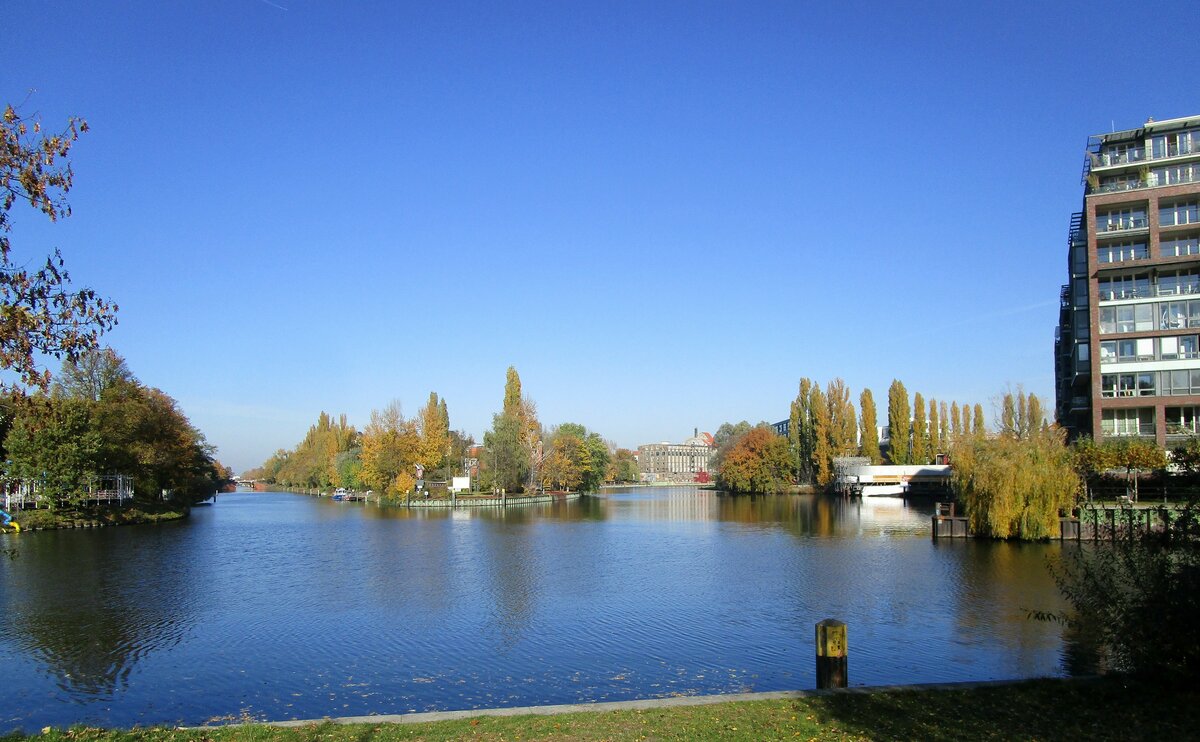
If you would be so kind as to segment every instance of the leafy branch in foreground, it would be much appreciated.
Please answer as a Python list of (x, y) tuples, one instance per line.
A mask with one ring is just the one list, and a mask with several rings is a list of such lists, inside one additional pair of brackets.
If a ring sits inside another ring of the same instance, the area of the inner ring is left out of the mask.
[[(56, 249), (39, 268), (31, 269), (14, 262), (11, 245), (9, 211), (18, 200), (27, 202), (54, 222), (71, 214), (65, 196), (73, 184), (73, 172), (67, 158), (78, 136), (88, 130), (85, 120), (71, 117), (65, 130), (57, 134), (44, 134), (39, 119), (23, 117), (11, 105), (6, 107), (0, 120), (0, 369), (14, 370), (21, 384), (44, 389), (50, 384), (50, 372), (38, 364), (39, 355), (76, 360), (83, 352), (97, 347), (99, 336), (115, 324), (117, 307), (89, 288), (73, 289), (60, 252)], [(17, 385), (5, 382), (4, 387), (12, 388)]]

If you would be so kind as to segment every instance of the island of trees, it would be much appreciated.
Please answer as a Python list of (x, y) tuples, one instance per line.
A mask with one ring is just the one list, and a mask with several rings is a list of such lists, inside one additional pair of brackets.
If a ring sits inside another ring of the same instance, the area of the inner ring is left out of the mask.
[(433, 391), (414, 417), (405, 417), (398, 401), (373, 411), (362, 432), (352, 427), (344, 414), (335, 419), (322, 412), (303, 440), (290, 450), (279, 450), (261, 466), (245, 473), (246, 477), (287, 488), (371, 490), (384, 502), (398, 502), (415, 490), (418, 464), (428, 480), (444, 482), (453, 476), (467, 474), (473, 461), (479, 475), (471, 483), (483, 491), (503, 490), (510, 493), (550, 490), (594, 491), (604, 482), (637, 482), (638, 474), (633, 451), (618, 448), (581, 424), (568, 422), (545, 429), (538, 419), (536, 404), (523, 393), (519, 373), (511, 366), (507, 371), (502, 405), (480, 447), (466, 432), (452, 430), (447, 402)]

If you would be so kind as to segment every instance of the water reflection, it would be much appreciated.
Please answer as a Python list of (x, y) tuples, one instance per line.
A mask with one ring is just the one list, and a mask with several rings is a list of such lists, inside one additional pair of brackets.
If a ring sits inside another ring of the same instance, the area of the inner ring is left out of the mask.
[(1025, 618), (1029, 609), (1056, 610), (1061, 604), (1043, 562), (1059, 547), (929, 540), (929, 508), (892, 500), (847, 501), (813, 496), (731, 497), (687, 487), (619, 490), (570, 502), (458, 511), (375, 507), (279, 493), (231, 495), (176, 526), (22, 534), (19, 559), (0, 563), (0, 658), (17, 682), (13, 702), (0, 708), (0, 729), (80, 722), (122, 725), (203, 720), (243, 712), (279, 719), (812, 687), (812, 624), (831, 615), (850, 624), (853, 684), (924, 682), (1062, 673), (1059, 628)]
[(0, 623), (0, 642), (11, 643), (41, 664), (62, 691), (83, 696), (111, 697), (126, 686), (131, 669), (148, 653), (164, 650), (178, 643), (195, 617), (191, 592), (179, 560), (191, 558), (179, 548), (178, 529), (170, 525), (154, 530), (144, 528), (141, 539), (120, 539), (111, 528), (79, 539), (68, 531), (22, 534), (17, 558), (3, 566), (3, 619)]

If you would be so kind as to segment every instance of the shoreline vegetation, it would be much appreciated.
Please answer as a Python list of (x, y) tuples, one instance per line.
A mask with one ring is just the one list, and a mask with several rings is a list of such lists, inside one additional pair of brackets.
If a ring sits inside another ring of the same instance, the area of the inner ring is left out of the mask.
[(106, 504), (65, 506), (52, 509), (48, 508), (20, 510), (13, 514), (15, 522), (19, 523), (21, 532), (130, 525), (159, 523), (184, 519), (190, 514), (190, 507), (174, 503), (155, 503), (136, 501), (125, 505)]
[(477, 739), (572, 740), (648, 739), (679, 740), (732, 739), (881, 740), (1040, 739), (1045, 740), (1190, 738), (1200, 723), (1200, 690), (1193, 687), (1147, 682), (1134, 677), (1114, 675), (1100, 678), (1027, 680), (1008, 683), (817, 692), (797, 698), (730, 701), (616, 710), (582, 711), (551, 715), (478, 715), (442, 721), (339, 723), (332, 720), (286, 727), (233, 717), (211, 721), (230, 725), (186, 729), (158, 727), (111, 730), (82, 726), (0, 734), (0, 742), (88, 742), (140, 742), (154, 740), (189, 742), (257, 741), (304, 742), (317, 739), (338, 742)]

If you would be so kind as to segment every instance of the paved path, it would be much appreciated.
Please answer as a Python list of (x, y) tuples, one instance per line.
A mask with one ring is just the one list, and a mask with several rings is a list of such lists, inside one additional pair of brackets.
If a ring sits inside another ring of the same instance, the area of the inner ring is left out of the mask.
[(833, 694), (865, 694), (909, 691), (956, 690), (1021, 683), (1032, 679), (883, 686), (862, 686), (844, 689), (762, 692), (718, 695), (688, 696), (610, 702), (442, 711), (388, 715), (377, 715), (269, 722), (251, 722), (280, 727), (299, 727), (329, 722), (338, 724), (422, 723), (490, 716), (551, 715), (574, 713), (593, 713), (626, 710), (641, 710), (733, 702), (793, 699)]

